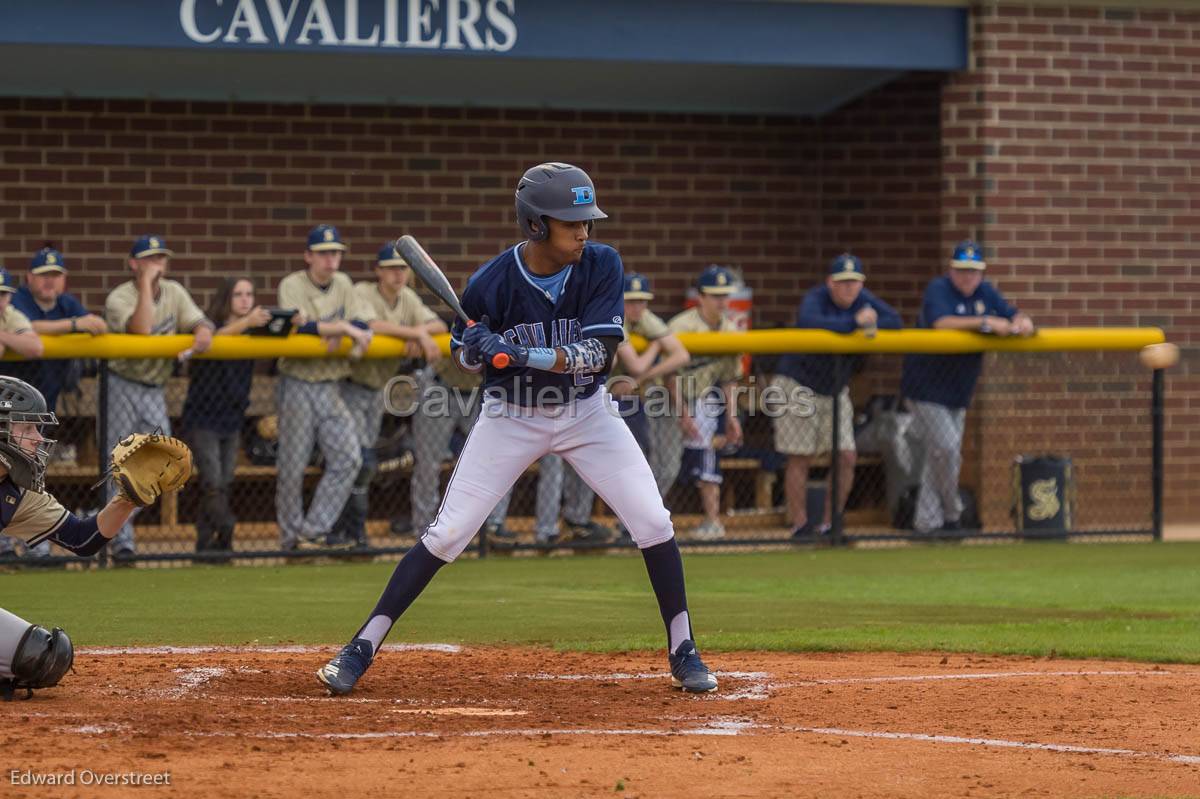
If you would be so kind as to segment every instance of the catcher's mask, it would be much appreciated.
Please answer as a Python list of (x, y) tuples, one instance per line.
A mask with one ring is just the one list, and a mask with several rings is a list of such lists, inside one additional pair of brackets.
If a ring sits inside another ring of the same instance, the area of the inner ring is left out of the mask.
[(30, 384), (12, 377), (0, 376), (0, 466), (6, 469), (9, 477), (16, 486), (40, 493), (44, 492), (46, 467), (55, 441), (45, 437), (48, 427), (58, 425), (56, 416), (48, 410), (44, 396)]

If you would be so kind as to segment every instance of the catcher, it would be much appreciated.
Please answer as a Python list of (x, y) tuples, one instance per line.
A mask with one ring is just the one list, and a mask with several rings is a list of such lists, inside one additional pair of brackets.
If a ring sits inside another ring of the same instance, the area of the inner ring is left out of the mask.
[[(30, 547), (49, 540), (83, 557), (98, 552), (139, 507), (151, 504), (164, 491), (176, 490), (186, 482), (191, 470), (191, 453), (184, 444), (166, 436), (133, 435), (116, 446), (111, 474), (118, 492), (98, 514), (81, 520), (44, 491), (46, 466), (54, 441), (45, 437), (46, 427), (58, 424), (39, 390), (21, 380), (0, 375), (0, 531), (25, 539)], [(73, 663), (73, 646), (62, 628), (47, 629), (0, 608), (0, 698), (10, 701), (19, 689), (31, 697), (33, 689), (55, 686)]]

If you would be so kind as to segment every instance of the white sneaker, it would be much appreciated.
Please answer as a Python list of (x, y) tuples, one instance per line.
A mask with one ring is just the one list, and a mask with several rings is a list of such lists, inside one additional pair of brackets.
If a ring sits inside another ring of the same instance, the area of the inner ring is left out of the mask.
[(694, 537), (699, 540), (716, 540), (725, 538), (725, 528), (719, 521), (713, 520), (705, 520), (694, 530)]

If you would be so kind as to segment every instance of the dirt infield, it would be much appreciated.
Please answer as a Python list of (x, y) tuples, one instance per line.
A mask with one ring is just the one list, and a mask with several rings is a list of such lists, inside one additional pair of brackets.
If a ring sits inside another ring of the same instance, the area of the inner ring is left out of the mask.
[[(384, 650), (353, 697), (330, 699), (312, 675), (332, 650), (312, 648), (251, 649), (83, 650), (65, 683), (28, 701), (0, 706), (5, 721), (0, 748), (6, 754), (0, 796), (149, 796), (260, 797), (343, 796), (622, 796), (1073, 797), (1200, 796), (1200, 667), (952, 655), (724, 653), (707, 657), (722, 677), (719, 694), (689, 697), (668, 689), (664, 657), (654, 653), (594, 655), (533, 650), (436, 646)], [(169, 774), (170, 786), (131, 785), (131, 773), (146, 782)], [(29, 785), (35, 779), (73, 779), (75, 784)]]

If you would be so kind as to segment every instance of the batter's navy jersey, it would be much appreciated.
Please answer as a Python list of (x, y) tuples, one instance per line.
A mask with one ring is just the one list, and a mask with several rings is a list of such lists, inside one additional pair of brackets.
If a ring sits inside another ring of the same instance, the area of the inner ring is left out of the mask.
[[(556, 301), (549, 292), (537, 286), (521, 259), (519, 243), (485, 264), (469, 280), (461, 301), (465, 312), (476, 321), (487, 315), (490, 329), (504, 336), (509, 343), (532, 348), (556, 347), (602, 336), (623, 337), (623, 265), (616, 250), (604, 244), (586, 243), (579, 261), (563, 268), (569, 271)], [(498, 369), (485, 365), (484, 388), (487, 394), (521, 406), (555, 405), (592, 395), (605, 383), (606, 373), (574, 375), (553, 373), (529, 367)], [(465, 324), (457, 319), (451, 332), (452, 349), (460, 347)]]

